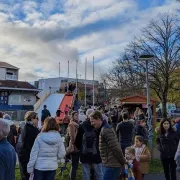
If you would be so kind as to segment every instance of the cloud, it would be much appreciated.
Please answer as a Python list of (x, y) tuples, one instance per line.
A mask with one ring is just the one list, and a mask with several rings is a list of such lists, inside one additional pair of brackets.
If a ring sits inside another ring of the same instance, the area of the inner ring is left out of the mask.
[(61, 62), (61, 76), (67, 76), (67, 69), (68, 61), (70, 61), (70, 77), (75, 77), (76, 64), (76, 60), (79, 59), (78, 68), (78, 74), (84, 77), (85, 59), (88, 58), (88, 78), (92, 80), (92, 57), (95, 56), (95, 77), (109, 69), (113, 60), (117, 58), (127, 44), (133, 40), (134, 35), (140, 35), (140, 29), (147, 25), (150, 19), (158, 15), (159, 12), (172, 12), (178, 5), (169, 0), (164, 1), (164, 3), (158, 5), (153, 2), (152, 6), (145, 4), (146, 9), (141, 9), (138, 1), (132, 0), (86, 0), (73, 0), (61, 1), (57, 0), (25, 1), (20, 0), (8, 1), (9, 0), (0, 2), (0, 20), (1, 24), (0, 29), (0, 60), (10, 63), (20, 68), (20, 80), (32, 81), (41, 78), (57, 77), (59, 69), (59, 62)]

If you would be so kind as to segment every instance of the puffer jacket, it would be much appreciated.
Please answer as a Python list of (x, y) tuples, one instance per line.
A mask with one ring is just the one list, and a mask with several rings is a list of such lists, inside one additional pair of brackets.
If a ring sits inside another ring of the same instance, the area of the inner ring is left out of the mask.
[(165, 159), (174, 158), (175, 156), (176, 151), (178, 146), (179, 138), (178, 134), (174, 129), (171, 133), (170, 131), (166, 137), (164, 134), (159, 134), (156, 141), (157, 143), (157, 148), (160, 152), (160, 155), (161, 159)]
[(28, 164), (27, 167), (27, 171), (28, 173), (32, 173), (34, 170), (35, 169), (39, 170), (44, 171), (56, 170), (58, 167), (58, 158), (64, 158), (65, 154), (65, 148), (59, 132), (55, 131), (50, 131), (48, 132), (43, 132), (39, 134), (35, 141), (30, 155), (30, 159)]
[(123, 167), (123, 166), (125, 163), (125, 159), (122, 152), (121, 148), (116, 135), (113, 129), (110, 125), (107, 124), (102, 127), (99, 138), (99, 147), (100, 153), (102, 160), (103, 165), (106, 167)]

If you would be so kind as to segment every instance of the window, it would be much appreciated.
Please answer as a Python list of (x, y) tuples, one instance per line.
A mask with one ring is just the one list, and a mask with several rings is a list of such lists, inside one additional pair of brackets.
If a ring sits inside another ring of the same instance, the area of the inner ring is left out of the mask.
[(8, 72), (5, 74), (9, 75), (13, 75), (13, 73), (12, 72)]
[(1, 105), (5, 105), (8, 104), (8, 93), (6, 92), (0, 92), (0, 103)]

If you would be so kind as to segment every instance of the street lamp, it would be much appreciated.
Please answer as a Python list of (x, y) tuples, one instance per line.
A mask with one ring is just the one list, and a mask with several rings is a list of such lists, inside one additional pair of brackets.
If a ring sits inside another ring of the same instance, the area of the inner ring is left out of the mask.
[(146, 80), (147, 96), (147, 110), (148, 118), (147, 122), (148, 128), (148, 139), (150, 147), (152, 147), (152, 138), (153, 134), (152, 130), (153, 132), (152, 127), (152, 113), (150, 99), (150, 91), (149, 84), (148, 69), (148, 62), (153, 60), (154, 56), (150, 55), (141, 55), (139, 58), (140, 61), (145, 61), (146, 63)]

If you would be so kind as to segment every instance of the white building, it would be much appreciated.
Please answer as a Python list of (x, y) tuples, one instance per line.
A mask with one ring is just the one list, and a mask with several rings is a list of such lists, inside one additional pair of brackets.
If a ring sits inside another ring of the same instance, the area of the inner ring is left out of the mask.
[(4, 62), (0, 62), (0, 111), (4, 111), (13, 110), (13, 111), (20, 110), (33, 110), (33, 106), (36, 102), (37, 101), (37, 97), (36, 96), (39, 91), (39, 90), (29, 83), (24, 81), (18, 81), (18, 76), (19, 68)]
[(18, 80), (18, 74), (19, 68), (16, 67), (5, 62), (0, 62), (0, 79), (3, 80)]

